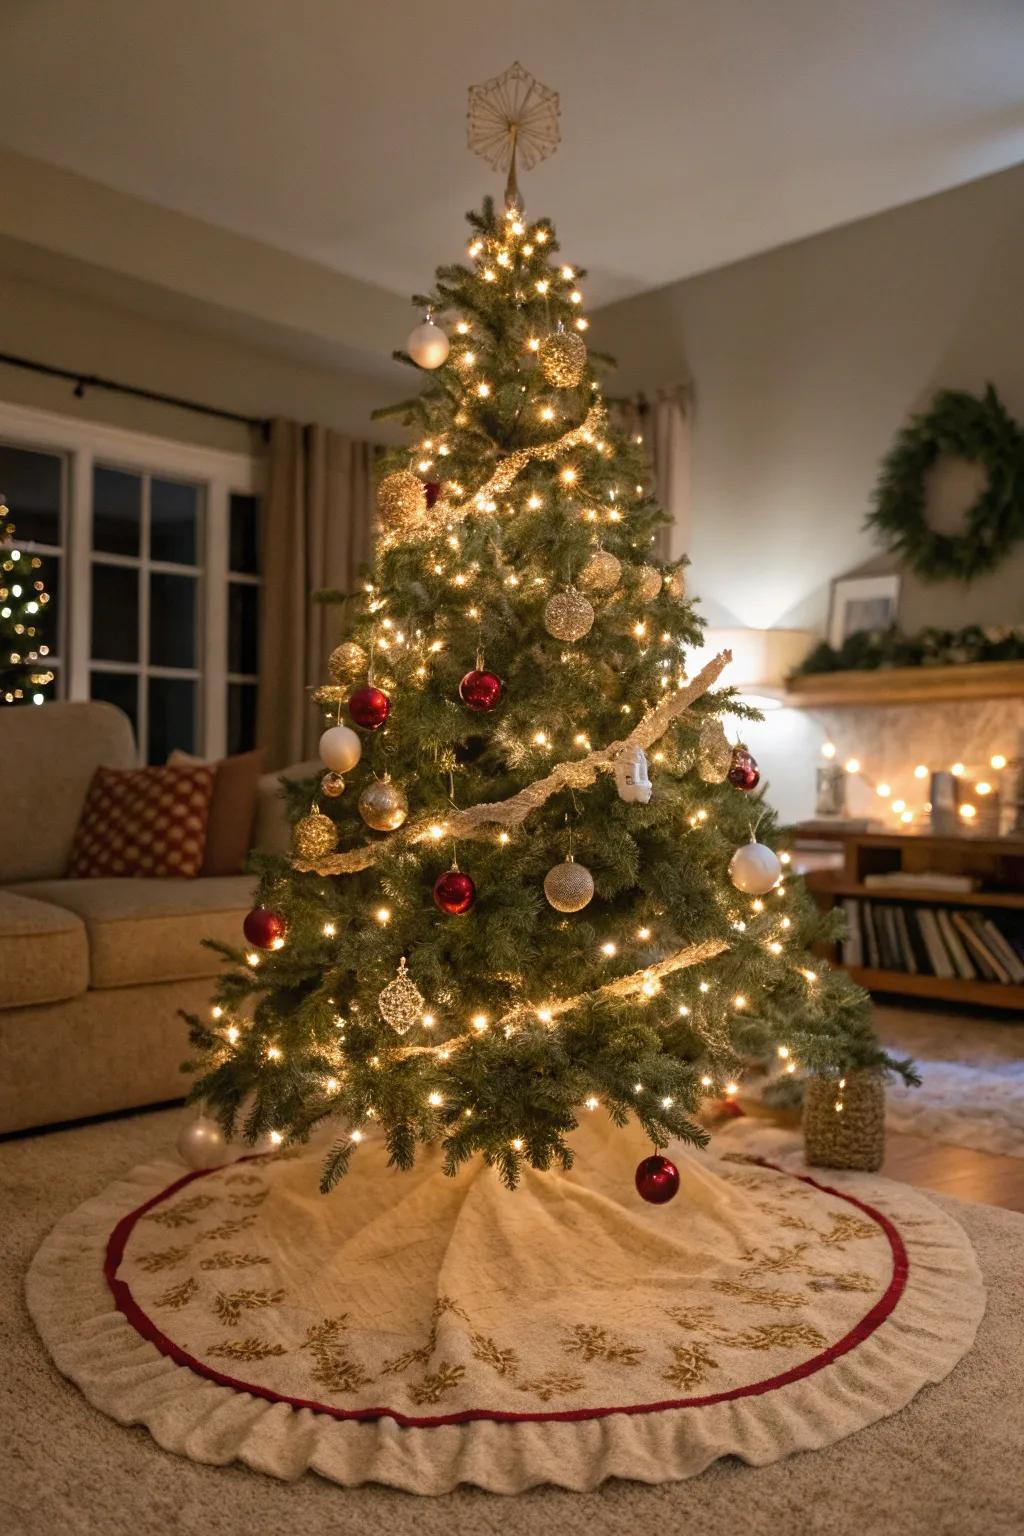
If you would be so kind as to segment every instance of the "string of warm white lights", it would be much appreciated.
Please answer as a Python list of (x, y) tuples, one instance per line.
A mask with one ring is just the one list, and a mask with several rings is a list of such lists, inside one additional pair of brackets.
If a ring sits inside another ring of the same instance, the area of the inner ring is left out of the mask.
[[(897, 819), (901, 825), (910, 826), (921, 816), (927, 816), (932, 807), (927, 799), (915, 807), (909, 804), (906, 798), (895, 793), (893, 785), (886, 779), (875, 779), (865, 768), (859, 755), (851, 755), (843, 760), (842, 767), (846, 774), (863, 782)], [(998, 782), (981, 774), (971, 788), (971, 798), (961, 798), (957, 808), (958, 818), (968, 827), (978, 819), (979, 812), (998, 790)], [(946, 771), (964, 784), (972, 777), (964, 761), (956, 760), (942, 770), (935, 770), (923, 763), (916, 764), (912, 770), (914, 781), (928, 786), (934, 771)], [(1009, 759), (1003, 752), (990, 755), (988, 767), (997, 776), (1008, 767)], [(821, 746), (821, 755), (829, 762), (837, 759), (839, 749), (833, 741), (827, 739)]]
[(658, 705), (647, 711), (627, 737), (576, 760), (562, 760), (550, 773), (502, 801), (485, 802), (452, 813), (445, 822), (417, 823), (392, 837), (387, 844), (372, 844), (311, 861), (296, 856), (292, 863), (296, 869), (326, 876), (358, 872), (370, 868), (385, 851), (406, 843), (416, 844), (430, 840), (463, 840), (483, 837), (491, 825), (516, 826), (558, 792), (566, 788), (581, 789), (593, 784), (600, 772), (612, 771), (617, 756), (634, 746), (645, 750), (664, 735), (670, 725), (710, 688), (733, 657), (727, 649), (711, 659), (688, 685), (662, 699)]

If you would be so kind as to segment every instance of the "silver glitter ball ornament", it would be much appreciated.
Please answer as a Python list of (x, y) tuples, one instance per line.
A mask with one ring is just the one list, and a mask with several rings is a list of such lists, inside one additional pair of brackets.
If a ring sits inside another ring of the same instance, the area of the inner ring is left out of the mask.
[(292, 833), (294, 852), (304, 862), (314, 862), (335, 851), (338, 841), (338, 832), (333, 820), (317, 809), (295, 822)]
[(328, 660), (328, 670), (331, 677), (338, 682), (343, 682), (364, 674), (368, 664), (368, 658), (366, 650), (354, 641), (344, 641), (333, 649)]
[(406, 820), (408, 813), (408, 803), (405, 791), (388, 779), (374, 780), (367, 784), (359, 796), (358, 810), (366, 825), (375, 831), (386, 832), (397, 830)]
[(621, 575), (621, 563), (617, 557), (605, 550), (599, 549), (590, 558), (580, 573), (579, 579), (581, 587), (588, 591), (603, 593), (612, 591), (618, 583)]
[(594, 880), (589, 870), (569, 856), (566, 861), (553, 867), (544, 878), (544, 890), (546, 898), (555, 910), (564, 913), (573, 913), (586, 907), (594, 896)]
[(587, 362), (587, 347), (578, 335), (561, 330), (547, 336), (541, 344), (538, 355), (541, 372), (546, 382), (556, 388), (576, 388), (583, 379)]
[(544, 625), (549, 634), (558, 640), (572, 642), (583, 638), (590, 630), (594, 621), (594, 610), (588, 599), (571, 584), (564, 591), (554, 594), (547, 603), (544, 612)]

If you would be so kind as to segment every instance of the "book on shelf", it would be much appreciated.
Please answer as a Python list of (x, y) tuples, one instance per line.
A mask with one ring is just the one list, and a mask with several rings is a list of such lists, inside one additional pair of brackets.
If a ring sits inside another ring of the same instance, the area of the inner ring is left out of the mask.
[(841, 900), (847, 931), (840, 945), (843, 963), (854, 968), (969, 981), (981, 980), (1000, 985), (1024, 985), (1024, 920), (1012, 913), (986, 914), (983, 909), (917, 905), (911, 902), (850, 897)]
[(916, 872), (898, 870), (882, 873), (869, 873), (863, 876), (863, 883), (866, 887), (882, 889), (888, 886), (905, 889), (933, 890), (954, 893), (970, 893), (978, 890), (980, 882), (974, 876), (927, 871)]

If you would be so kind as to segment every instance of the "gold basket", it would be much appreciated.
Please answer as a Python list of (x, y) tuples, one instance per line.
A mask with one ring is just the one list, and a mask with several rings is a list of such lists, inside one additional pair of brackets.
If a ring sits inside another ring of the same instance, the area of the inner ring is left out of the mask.
[(874, 1172), (883, 1164), (885, 1145), (884, 1118), (885, 1105), (884, 1084), (880, 1073), (866, 1070), (850, 1072), (840, 1079), (812, 1077), (805, 1084), (803, 1128), (806, 1161), (813, 1166), (853, 1169)]

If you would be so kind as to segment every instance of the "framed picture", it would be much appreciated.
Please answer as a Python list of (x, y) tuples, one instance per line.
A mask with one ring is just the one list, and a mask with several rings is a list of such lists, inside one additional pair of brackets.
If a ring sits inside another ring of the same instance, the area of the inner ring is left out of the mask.
[(833, 648), (839, 649), (850, 636), (859, 630), (885, 630), (896, 622), (901, 577), (897, 572), (889, 574), (842, 577), (833, 582), (831, 596), (828, 632), (828, 640)]

